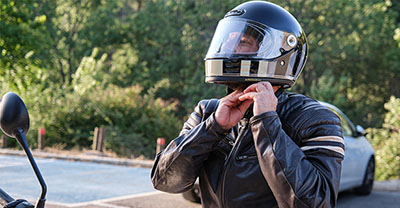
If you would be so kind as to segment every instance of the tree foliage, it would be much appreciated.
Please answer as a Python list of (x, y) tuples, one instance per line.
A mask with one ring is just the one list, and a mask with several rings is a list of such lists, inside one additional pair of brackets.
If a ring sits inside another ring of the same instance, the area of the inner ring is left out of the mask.
[[(87, 145), (94, 126), (109, 125), (99, 113), (89, 97), (96, 98), (107, 92), (124, 93), (133, 86), (139, 89), (136, 101), (132, 98), (129, 102), (138, 103), (145, 97), (151, 95), (154, 102), (159, 98), (165, 103), (174, 103), (175, 107), (168, 110), (175, 123), (181, 123), (200, 99), (223, 96), (225, 87), (204, 83), (204, 58), (218, 21), (231, 9), (244, 0), (207, 0), (203, 1), (187, 0), (123, 0), (119, 1), (99, 0), (1, 0), (0, 11), (0, 88), (2, 94), (10, 90), (21, 94), (33, 113), (32, 118), (34, 128), (45, 125), (52, 137), (68, 146)], [(352, 120), (367, 127), (378, 127), (383, 123), (385, 110), (382, 106), (393, 96), (400, 97), (399, 77), (400, 73), (400, 31), (399, 20), (400, 4), (396, 1), (384, 0), (295, 0), (281, 1), (271, 0), (288, 10), (298, 19), (307, 35), (309, 46), (309, 56), (306, 66), (293, 90), (334, 104), (347, 113)], [(123, 131), (124, 136), (114, 141), (113, 146), (117, 146), (116, 141), (127, 142), (130, 137), (152, 137), (157, 135), (140, 132), (138, 128), (125, 132), (126, 126), (112, 122), (111, 132)], [(120, 122), (129, 121), (131, 112), (125, 110)], [(166, 129), (157, 129), (158, 135), (171, 135)], [(109, 105), (103, 105), (103, 111), (108, 112)], [(129, 101), (114, 98), (117, 103)], [(139, 145), (133, 141), (130, 146)], [(66, 123), (64, 118), (72, 119)]]
[(369, 134), (367, 135), (369, 140), (373, 146), (375, 150), (376, 158), (376, 180), (382, 180), (397, 179), (400, 169), (400, 99), (392, 96), (388, 102), (384, 106), (387, 111), (384, 122), (381, 128), (371, 128), (367, 130)]

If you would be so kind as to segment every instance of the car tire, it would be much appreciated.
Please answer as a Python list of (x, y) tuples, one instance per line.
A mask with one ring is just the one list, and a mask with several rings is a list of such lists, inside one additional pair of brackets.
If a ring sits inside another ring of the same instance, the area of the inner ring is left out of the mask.
[(355, 189), (355, 192), (360, 195), (369, 195), (371, 192), (373, 188), (374, 177), (375, 173), (375, 161), (373, 157), (371, 157), (368, 163), (365, 173), (363, 181), (363, 184), (359, 187)]
[(187, 191), (182, 194), (183, 198), (189, 201), (196, 203), (201, 203), (200, 190), (199, 186), (198, 184), (194, 184), (193, 188), (188, 191)]

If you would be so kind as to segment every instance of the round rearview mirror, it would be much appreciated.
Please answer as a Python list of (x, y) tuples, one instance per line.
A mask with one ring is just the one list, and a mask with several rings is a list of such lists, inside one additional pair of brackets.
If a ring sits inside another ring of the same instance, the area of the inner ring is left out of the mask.
[(16, 132), (17, 134), (18, 129), (22, 129), (27, 135), (29, 128), (29, 117), (27, 109), (24, 103), (20, 97), (16, 93), (8, 92), (2, 97), (0, 105), (0, 127), (5, 134), (10, 137), (15, 137)]

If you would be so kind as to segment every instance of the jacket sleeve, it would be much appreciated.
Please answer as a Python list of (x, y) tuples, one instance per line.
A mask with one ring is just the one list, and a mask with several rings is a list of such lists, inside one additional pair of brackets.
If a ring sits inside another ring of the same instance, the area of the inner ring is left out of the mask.
[(151, 177), (154, 188), (163, 191), (173, 193), (179, 193), (189, 190), (193, 185), (201, 170), (203, 161), (207, 159), (209, 154), (217, 143), (220, 140), (225, 137), (227, 133), (215, 120), (214, 113), (211, 113), (206, 119), (203, 111), (206, 107), (203, 106), (211, 104), (206, 101), (201, 101), (185, 123), (179, 137), (170, 142), (166, 149), (160, 152), (156, 157), (151, 173)]
[(262, 172), (272, 191), (277, 201), (279, 207), (335, 207), (337, 198), (341, 171), (341, 162), (344, 157), (344, 145), (340, 123), (340, 120), (334, 113), (327, 109), (320, 109), (316, 112), (313, 112), (310, 117), (310, 111), (300, 116), (304, 118), (296, 128), (296, 133), (293, 137), (300, 138), (300, 145), (296, 144), (285, 132), (282, 128), (282, 125), (277, 113), (274, 111), (267, 112), (253, 117), (250, 121), (250, 125), (252, 130), (258, 158)]

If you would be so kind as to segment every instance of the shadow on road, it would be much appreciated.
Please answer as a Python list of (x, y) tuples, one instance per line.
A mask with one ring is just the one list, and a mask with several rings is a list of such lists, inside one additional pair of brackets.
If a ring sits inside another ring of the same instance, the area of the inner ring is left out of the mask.
[[(189, 202), (183, 199), (183, 197), (179, 194), (170, 194), (159, 192), (151, 192), (153, 193), (141, 194), (134, 196), (117, 199), (110, 199), (94, 201), (85, 203), (71, 204), (55, 204), (49, 203), (48, 208), (84, 208), (88, 207), (99, 208), (107, 207), (130, 208), (142, 207), (151, 208), (201, 208), (201, 205)], [(339, 194), (338, 203), (337, 208), (357, 208), (361, 207), (366, 208), (392, 208), (397, 207), (400, 203), (400, 192), (393, 192), (373, 191), (369, 196), (361, 196), (351, 192), (344, 192)]]
[(369, 208), (377, 208), (375, 207), (384, 208), (389, 208), (398, 207), (400, 203), (400, 192), (393, 192), (377, 191), (373, 191), (370, 195), (364, 196), (358, 195), (353, 192), (347, 191), (348, 192), (343, 192), (339, 194), (338, 199), (338, 208), (358, 207)]

